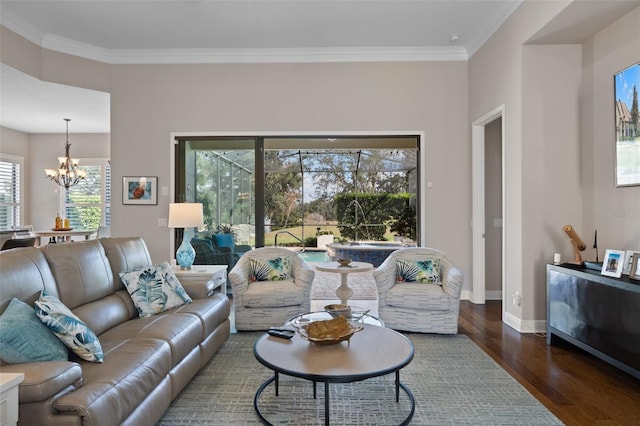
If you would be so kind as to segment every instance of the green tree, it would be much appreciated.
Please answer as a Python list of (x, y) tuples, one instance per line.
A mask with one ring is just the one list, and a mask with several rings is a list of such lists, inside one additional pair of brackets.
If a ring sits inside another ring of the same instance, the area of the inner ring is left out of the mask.
[(300, 210), (302, 179), (302, 175), (295, 164), (283, 164), (281, 170), (277, 172), (269, 172), (265, 173), (265, 214), (271, 221), (271, 225), (273, 229), (285, 228), (294, 224), (299, 224), (301, 219)]

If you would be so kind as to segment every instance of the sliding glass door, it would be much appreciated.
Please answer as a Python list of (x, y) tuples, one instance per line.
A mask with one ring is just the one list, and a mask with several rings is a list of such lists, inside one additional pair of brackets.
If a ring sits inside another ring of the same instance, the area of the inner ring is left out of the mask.
[(176, 138), (176, 202), (203, 202), (206, 223), (202, 232), (209, 234), (231, 229), (237, 243), (255, 246), (274, 245), (309, 246), (318, 235), (331, 234), (346, 240), (387, 240), (397, 236), (416, 241), (419, 234), (417, 199), (419, 192), (418, 136), (344, 137), (203, 137)]

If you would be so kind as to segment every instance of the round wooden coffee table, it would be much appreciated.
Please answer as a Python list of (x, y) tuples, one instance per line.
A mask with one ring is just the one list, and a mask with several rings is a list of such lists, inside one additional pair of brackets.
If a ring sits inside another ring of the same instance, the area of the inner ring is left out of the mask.
[(346, 383), (360, 381), (395, 372), (396, 402), (399, 402), (401, 388), (410, 399), (411, 407), (410, 412), (401, 424), (405, 425), (409, 423), (415, 413), (415, 401), (412, 393), (408, 387), (400, 382), (400, 370), (412, 361), (414, 354), (414, 347), (410, 340), (396, 331), (383, 327), (363, 323), (364, 330), (354, 334), (349, 341), (331, 345), (317, 345), (301, 338), (298, 333), (290, 340), (275, 337), (265, 334), (258, 339), (254, 346), (254, 355), (261, 364), (274, 371), (274, 376), (265, 381), (256, 392), (254, 399), (254, 409), (264, 424), (271, 424), (260, 411), (258, 400), (260, 395), (268, 385), (275, 382), (275, 393), (278, 397), (278, 382), (279, 374), (302, 378), (313, 382), (313, 396), (316, 397), (316, 382), (323, 382), (325, 397), (325, 425), (329, 425), (330, 402), (329, 383)]

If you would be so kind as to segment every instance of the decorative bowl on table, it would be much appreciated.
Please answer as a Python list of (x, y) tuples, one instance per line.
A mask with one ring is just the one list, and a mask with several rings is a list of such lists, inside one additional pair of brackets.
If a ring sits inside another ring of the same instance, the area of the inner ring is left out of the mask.
[(70, 231), (74, 229), (70, 227), (68, 228), (53, 228), (50, 230), (55, 231)]
[(347, 258), (339, 258), (335, 260), (339, 263), (339, 264), (341, 267), (345, 267), (349, 266), (352, 260)]
[(330, 314), (334, 319), (341, 316), (350, 319), (352, 315), (351, 307), (341, 304), (332, 304), (324, 306), (324, 310)]
[(363, 327), (357, 326), (353, 326), (345, 317), (341, 316), (330, 320), (318, 321), (314, 321), (296, 329), (301, 337), (311, 342), (321, 345), (325, 345), (336, 344), (349, 339), (357, 332), (363, 330)]

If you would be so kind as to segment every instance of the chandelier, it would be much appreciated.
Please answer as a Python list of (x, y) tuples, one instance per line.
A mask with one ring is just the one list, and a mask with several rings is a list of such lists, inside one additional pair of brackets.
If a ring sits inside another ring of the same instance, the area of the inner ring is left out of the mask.
[(68, 128), (70, 119), (65, 118), (66, 124), (66, 132), (65, 157), (58, 157), (59, 164), (60, 164), (58, 169), (45, 169), (46, 177), (55, 182), (55, 183), (68, 189), (78, 183), (86, 177), (86, 171), (78, 169), (79, 160), (70, 157), (70, 151), (69, 132)]

